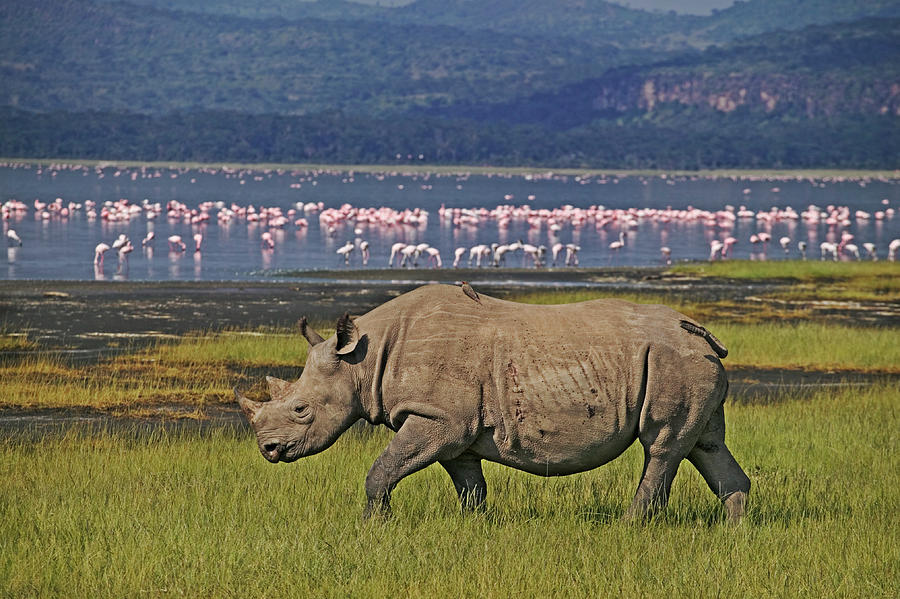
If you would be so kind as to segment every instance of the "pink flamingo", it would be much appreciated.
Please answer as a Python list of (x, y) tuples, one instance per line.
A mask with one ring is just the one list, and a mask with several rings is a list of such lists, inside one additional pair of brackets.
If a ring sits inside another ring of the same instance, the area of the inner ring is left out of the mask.
[(728, 236), (723, 240), (722, 257), (730, 257), (731, 253), (731, 249), (733, 245), (737, 243), (737, 239), (732, 236)]
[(393, 244), (391, 248), (391, 252), (389, 260), (389, 267), (393, 267), (395, 257), (398, 257), (398, 261), (402, 256), (401, 251), (406, 247), (406, 243), (398, 242)]
[(434, 268), (442, 268), (442, 262), (439, 250), (433, 247), (428, 247), (425, 251), (429, 256), (429, 260), (434, 266)]
[(458, 268), (459, 265), (462, 258), (465, 254), (468, 248), (462, 247), (457, 247), (454, 252), (453, 268)]
[(552, 245), (551, 248), (552, 261), (552, 265), (555, 266), (558, 258), (559, 254), (564, 247), (563, 243), (557, 242)]
[(267, 250), (274, 249), (274, 242), (273, 237), (271, 232), (267, 231), (262, 233), (260, 238), (262, 247)]
[(142, 246), (146, 246), (151, 245), (155, 237), (155, 232), (151, 231), (150, 231), (142, 241)]
[(862, 247), (866, 250), (867, 254), (873, 261), (877, 261), (877, 256), (876, 247), (874, 243), (868, 242), (862, 243)]
[(666, 265), (671, 265), (671, 249), (667, 246), (663, 246), (659, 248)]
[[(569, 243), (565, 246), (566, 250), (566, 266), (578, 266), (579, 262), (577, 256), (577, 252), (581, 249), (578, 245)], [(621, 232), (619, 236), (623, 235)]]
[(195, 243), (195, 252), (200, 252), (201, 250), (201, 245), (203, 240), (203, 236), (201, 233), (197, 233), (193, 235), (193, 239)]
[(896, 254), (900, 248), (900, 239), (894, 239), (889, 243), (888, 250), (888, 257), (889, 261), (895, 261)]
[(336, 253), (344, 257), (345, 265), (349, 263), (351, 253), (355, 250), (355, 246), (353, 243), (348, 241), (345, 245), (337, 249)]
[(171, 251), (177, 251), (184, 252), (186, 249), (186, 244), (182, 240), (181, 236), (177, 235), (173, 235), (168, 237), (168, 243)]
[(7, 237), (9, 241), (16, 244), (21, 247), (22, 245), (22, 241), (18, 234), (12, 229), (7, 230)]
[(370, 256), (369, 245), (369, 241), (361, 241), (359, 245), (363, 263), (363, 265), (367, 265)]
[(104, 254), (110, 249), (110, 245), (100, 242), (95, 248), (94, 264), (98, 266), (102, 269), (103, 262), (104, 258)]

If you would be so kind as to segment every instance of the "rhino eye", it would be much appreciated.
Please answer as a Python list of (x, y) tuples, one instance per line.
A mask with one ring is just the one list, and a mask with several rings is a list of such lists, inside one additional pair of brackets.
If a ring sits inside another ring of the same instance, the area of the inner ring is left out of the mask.
[(297, 415), (303, 417), (301, 416), (306, 416), (309, 412), (309, 406), (304, 404), (302, 404), (295, 407), (294, 410)]

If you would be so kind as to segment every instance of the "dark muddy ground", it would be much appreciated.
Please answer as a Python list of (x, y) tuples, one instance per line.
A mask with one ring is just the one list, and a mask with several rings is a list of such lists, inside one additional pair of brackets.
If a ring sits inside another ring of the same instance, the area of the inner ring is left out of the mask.
[[(688, 301), (736, 301), (752, 310), (759, 297), (784, 285), (785, 281), (742, 281), (673, 277), (656, 268), (586, 270), (574, 269), (521, 270), (359, 271), (303, 273), (303, 277), (287, 282), (236, 283), (226, 282), (173, 283), (0, 281), (0, 331), (24, 333), (39, 346), (36, 351), (59, 354), (73, 361), (90, 360), (160, 339), (195, 331), (264, 326), (292, 326), (305, 314), (314, 322), (330, 322), (346, 311), (358, 315), (406, 291), (429, 282), (453, 283), (467, 279), (482, 293), (498, 296), (524, 291), (550, 289), (610, 289), (619, 291), (674, 294)], [(79, 409), (39, 410), (0, 409), (0, 432), (31, 432), (38, 435), (78, 427), (197, 429), (244, 426), (236, 410), (228, 406), (210, 406), (196, 414), (196, 406), (165, 405), (145, 408), (139, 417), (111, 412)], [(828, 386), (864, 385), (881, 381), (900, 382), (900, 376), (791, 371), (730, 370), (732, 401), (768, 402), (797, 397)], [(846, 302), (818, 306), (819, 313), (854, 322), (897, 325), (900, 318), (899, 306)]]

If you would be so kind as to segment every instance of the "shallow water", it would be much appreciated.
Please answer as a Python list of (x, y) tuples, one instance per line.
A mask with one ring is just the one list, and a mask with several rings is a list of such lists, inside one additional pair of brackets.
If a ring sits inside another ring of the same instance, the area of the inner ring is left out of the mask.
[[(290, 171), (253, 171), (40, 167), (36, 165), (0, 166), (0, 202), (17, 199), (29, 206), (25, 214), (14, 213), (2, 225), (7, 264), (0, 263), (0, 279), (267, 280), (287, 278), (291, 272), (348, 268), (387, 268), (392, 243), (426, 243), (439, 250), (445, 268), (450, 267), (455, 248), (519, 241), (536, 246), (573, 243), (581, 247), (577, 255), (581, 267), (662, 265), (661, 246), (670, 247), (672, 261), (709, 259), (711, 239), (737, 238), (731, 258), (779, 260), (801, 258), (795, 244), (801, 240), (809, 243), (808, 257), (818, 260), (821, 241), (840, 241), (842, 232), (850, 233), (863, 254), (862, 242), (873, 242), (880, 259), (886, 258), (888, 242), (900, 236), (900, 215), (882, 220), (853, 218), (849, 226), (808, 225), (802, 221), (759, 222), (756, 218), (737, 219), (732, 229), (706, 225), (701, 221), (664, 223), (647, 217), (626, 228), (616, 221), (599, 228), (592, 219), (577, 227), (563, 220), (556, 234), (545, 223), (536, 229), (523, 219), (514, 219), (503, 229), (496, 220), (485, 219), (477, 226), (458, 226), (439, 217), (438, 207), (475, 209), (509, 205), (551, 210), (564, 206), (587, 207), (723, 210), (727, 205), (761, 211), (792, 206), (798, 213), (811, 204), (846, 206), (871, 213), (900, 206), (900, 180), (783, 180), (664, 177), (606, 177), (475, 175), (418, 175), (386, 172), (381, 174)], [(426, 225), (337, 224), (330, 235), (316, 212), (296, 214), (308, 218), (308, 227), (300, 228), (291, 223), (278, 230), (236, 218), (227, 224), (217, 223), (214, 208), (209, 221), (197, 224), (167, 218), (165, 213), (150, 221), (143, 214), (126, 221), (108, 222), (99, 217), (90, 219), (83, 208), (63, 217), (53, 213), (44, 218), (33, 208), (35, 199), (48, 204), (61, 197), (64, 204), (94, 201), (99, 205), (127, 198), (131, 204), (181, 202), (194, 209), (204, 202), (288, 208), (300, 203), (322, 203), (326, 209), (348, 204), (357, 207), (388, 207), (398, 210), (419, 208), (430, 213)], [(122, 233), (136, 246), (125, 262), (119, 262), (113, 251), (107, 253), (102, 271), (93, 266), (94, 247), (101, 242), (111, 244)], [(353, 253), (348, 267), (335, 250), (354, 240), (368, 241), (372, 258), (363, 266), (359, 250)], [(507, 255), (505, 267), (533, 267), (533, 261), (520, 251)], [(165, 239), (179, 234), (189, 246), (186, 252), (170, 252)], [(750, 236), (765, 230), (772, 236), (770, 244), (750, 244)], [(275, 246), (271, 251), (261, 248), (261, 234), (271, 230)], [(202, 251), (194, 252), (191, 239), (196, 232), (203, 234)], [(152, 247), (142, 248), (140, 242), (150, 230), (157, 236)], [(7, 230), (14, 229), (23, 242), (21, 247), (7, 240)], [(776, 241), (783, 236), (791, 237), (790, 252), (786, 254)], [(623, 231), (626, 245), (616, 252), (609, 249)], [(428, 266), (425, 256), (418, 259), (419, 269)]]

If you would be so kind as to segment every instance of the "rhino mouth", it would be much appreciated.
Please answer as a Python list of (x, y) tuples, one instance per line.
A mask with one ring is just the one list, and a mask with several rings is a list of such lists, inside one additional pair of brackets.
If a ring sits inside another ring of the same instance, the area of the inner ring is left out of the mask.
[(272, 463), (284, 462), (287, 463), (295, 461), (301, 457), (300, 452), (296, 451), (297, 443), (266, 443), (261, 448), (261, 452), (265, 459)]

